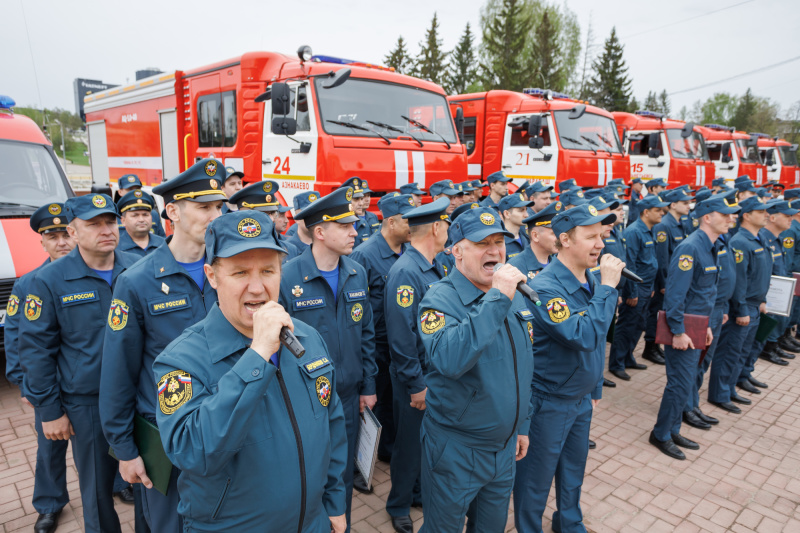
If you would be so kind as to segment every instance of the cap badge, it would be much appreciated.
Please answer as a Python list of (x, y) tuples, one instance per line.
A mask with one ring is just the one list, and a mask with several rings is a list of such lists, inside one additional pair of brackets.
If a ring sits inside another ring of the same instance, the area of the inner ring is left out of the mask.
[(488, 226), (494, 225), (495, 221), (495, 220), (494, 216), (489, 213), (484, 213), (480, 215), (480, 221), (484, 224)]
[(93, 205), (97, 208), (102, 208), (106, 206), (106, 199), (99, 195), (95, 195), (92, 200)]
[(217, 165), (216, 161), (209, 161), (205, 166), (204, 170), (207, 175), (211, 177), (215, 176), (217, 172)]
[(133, 182), (135, 181), (135, 177), (133, 176), (129, 176), (127, 179), (127, 181), (132, 183)]
[(299, 297), (303, 294), (303, 290), (299, 285), (295, 285), (291, 291), (293, 296), (295, 297)]
[(213, 189), (217, 189), (218, 187), (219, 186), (217, 181), (213, 179), (212, 178), (209, 182), (211, 188)]
[(554, 208), (556, 211), (560, 211), (562, 208), (562, 204), (560, 201), (557, 201)]
[(272, 202), (272, 195), (268, 194), (265, 197), (265, 201), (268, 203)]
[(409, 197), (408, 200), (409, 205), (414, 206), (414, 202), (412, 197)]
[(521, 200), (524, 201), (525, 201), (525, 197), (521, 192), (519, 195)]
[(238, 225), (237, 229), (239, 234), (244, 237), (249, 238), (257, 237), (261, 232), (261, 227), (259, 223), (255, 220), (251, 218), (244, 218)]
[(579, 190), (575, 193), (577, 197), (581, 198), (585, 197), (584, 196), (583, 190)]
[(57, 215), (61, 214), (61, 206), (57, 204), (51, 204), (48, 208), (48, 212), (52, 215)]
[(309, 202), (314, 202), (317, 198), (318, 197), (314, 194), (309, 194), (308, 199)]
[(57, 225), (61, 223), (61, 222), (60, 218), (56, 217), (54, 218), (53, 219), (53, 224)]
[(142, 191), (140, 190), (135, 190), (134, 193), (134, 197), (138, 198), (142, 198)]
[(272, 188), (272, 183), (268, 181), (264, 183), (263, 187), (263, 191), (266, 193), (267, 193), (271, 192)]
[(599, 200), (603, 203), (607, 203), (602, 196), (598, 196)]
[(353, 196), (353, 188), (351, 188), (349, 187), (346, 192), (345, 197), (348, 202), (349, 202), (352, 200)]
[(597, 216), (598, 213), (596, 208), (594, 206), (590, 205), (589, 204), (588, 209), (589, 213), (593, 216)]

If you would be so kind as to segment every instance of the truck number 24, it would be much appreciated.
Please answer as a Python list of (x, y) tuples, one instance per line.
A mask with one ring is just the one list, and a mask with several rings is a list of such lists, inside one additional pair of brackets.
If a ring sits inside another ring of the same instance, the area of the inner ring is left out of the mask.
[(273, 174), (279, 174), (283, 173), (288, 175), (290, 172), (289, 155), (283, 160), (283, 164), (281, 166), (281, 158), (276, 156), (274, 159), (274, 167)]

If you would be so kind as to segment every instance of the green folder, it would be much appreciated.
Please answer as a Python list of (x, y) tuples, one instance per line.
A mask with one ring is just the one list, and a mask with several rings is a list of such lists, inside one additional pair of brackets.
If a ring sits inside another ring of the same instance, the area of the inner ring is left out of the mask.
[(612, 321), (607, 332), (607, 334), (606, 341), (613, 344), (616, 322), (617, 322), (617, 318), (616, 314), (612, 317)]
[(760, 313), (760, 321), (756, 333), (755, 337), (756, 341), (761, 342), (765, 342), (767, 338), (773, 330), (778, 324), (778, 320), (773, 317), (763, 313)]
[[(134, 419), (134, 439), (145, 466), (146, 472), (156, 490), (166, 496), (173, 466), (164, 452), (158, 427), (137, 413)], [(110, 447), (109, 453), (113, 458), (118, 459)]]

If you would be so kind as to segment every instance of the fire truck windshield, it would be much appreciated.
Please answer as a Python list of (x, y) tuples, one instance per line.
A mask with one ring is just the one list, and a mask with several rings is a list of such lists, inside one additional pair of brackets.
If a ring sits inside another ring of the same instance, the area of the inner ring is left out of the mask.
[(693, 132), (689, 137), (683, 138), (680, 129), (667, 129), (666, 132), (671, 151), (672, 156), (679, 159), (703, 159), (708, 160), (708, 155), (703, 137), (698, 132)]
[(797, 154), (797, 150), (792, 150), (792, 147), (788, 146), (781, 146), (777, 148), (779, 148), (781, 160), (784, 166), (798, 166)]
[(738, 155), (742, 163), (761, 163), (757, 148), (751, 146), (747, 146), (748, 139), (736, 139), (735, 141)]
[[(425, 90), (403, 85), (352, 78), (338, 87), (327, 89), (323, 87), (327, 80), (318, 77), (315, 81), (315, 91), (319, 106), (321, 127), (330, 135), (395, 138), (402, 137), (417, 139), (423, 142), (457, 143), (449, 107), (444, 96)], [(405, 116), (425, 126), (427, 130), (403, 118)]]
[(3, 163), (0, 168), (0, 202), (4, 206), (12, 205), (37, 207), (50, 202), (62, 202), (66, 200), (68, 195), (65, 185), (54, 158), (45, 146), (27, 143), (4, 141), (0, 141), (0, 159)]
[(584, 150), (596, 152), (601, 151), (612, 153), (622, 153), (614, 122), (610, 118), (587, 112), (575, 119), (569, 119), (570, 110), (554, 111), (553, 113), (560, 142), (563, 148), (568, 149)]

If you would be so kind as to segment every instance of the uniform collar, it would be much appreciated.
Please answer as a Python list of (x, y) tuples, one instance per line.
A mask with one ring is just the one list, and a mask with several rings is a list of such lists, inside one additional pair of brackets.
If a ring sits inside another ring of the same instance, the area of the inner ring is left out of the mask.
[(478, 288), (459, 271), (457, 266), (447, 278), (450, 280), (464, 305), (469, 305), (481, 298), (486, 294)]
[(759, 235), (767, 244), (771, 244), (775, 242), (779, 237), (775, 235), (764, 227), (759, 230)]
[(700, 235), (694, 239), (700, 239), (703, 245), (703, 249), (708, 250), (714, 250), (714, 243), (712, 243), (705, 232), (699, 229), (692, 233)]
[(148, 257), (152, 257), (151, 261), (154, 267), (154, 274), (155, 278), (160, 278), (175, 274), (186, 274), (185, 270), (180, 266), (171, 251), (168, 245), (168, 240), (156, 248)]
[[(312, 248), (310, 245), (299, 257), (300, 264), (298, 270), (303, 276), (303, 282), (308, 282), (314, 279), (322, 276), (317, 266), (312, 253)], [(338, 267), (340, 280), (356, 273), (355, 269), (345, 265), (345, 259), (342, 255), (339, 259)], [(339, 290), (342, 290), (344, 283), (339, 283)]]
[[(576, 277), (556, 256), (549, 262), (548, 269), (552, 272), (552, 276), (560, 282), (569, 294), (573, 294), (582, 288), (582, 285)], [(589, 275), (587, 269), (587, 281), (591, 282), (591, 276)]]
[(125, 231), (120, 231), (120, 242), (117, 248), (122, 248), (124, 251), (132, 249), (144, 250), (148, 250), (152, 248), (156, 248), (153, 242), (152, 233), (148, 234), (148, 244), (146, 248), (142, 249), (139, 245), (135, 243), (130, 235)]
[[(382, 258), (386, 259), (398, 255), (398, 254), (392, 250), (385, 238), (379, 230), (372, 235), (370, 239), (376, 239), (378, 248), (380, 252)], [(401, 252), (405, 252), (406, 244), (401, 244)]]
[(404, 254), (408, 254), (423, 272), (434, 269), (434, 265), (427, 260), (424, 255), (411, 245), (410, 244), (405, 248)]
[[(77, 245), (68, 255), (61, 259), (64, 263), (59, 262), (65, 272), (64, 277), (65, 280), (75, 280), (87, 277), (95, 278), (99, 280), (103, 279), (92, 269), (87, 265), (80, 254)], [(124, 260), (124, 252), (114, 251), (114, 263), (112, 275), (112, 281), (128, 266)]]

